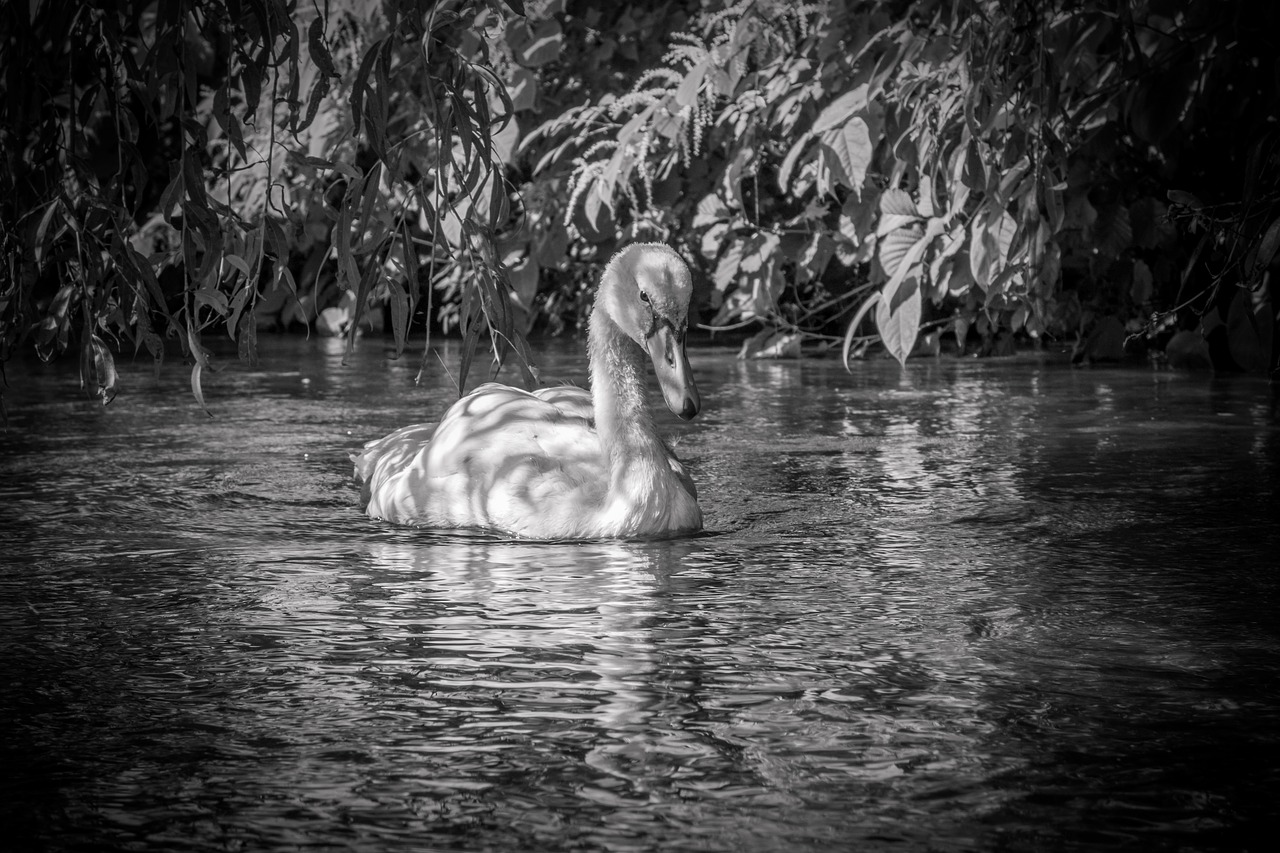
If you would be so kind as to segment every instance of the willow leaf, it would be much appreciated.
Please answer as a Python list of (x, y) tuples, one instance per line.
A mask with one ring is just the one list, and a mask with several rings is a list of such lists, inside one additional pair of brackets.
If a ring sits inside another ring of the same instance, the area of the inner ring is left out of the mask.
[(409, 299), (400, 283), (396, 280), (387, 278), (384, 271), (382, 277), (388, 291), (391, 311), (392, 330), (395, 343), (395, 354), (397, 359), (403, 354), (410, 320)]

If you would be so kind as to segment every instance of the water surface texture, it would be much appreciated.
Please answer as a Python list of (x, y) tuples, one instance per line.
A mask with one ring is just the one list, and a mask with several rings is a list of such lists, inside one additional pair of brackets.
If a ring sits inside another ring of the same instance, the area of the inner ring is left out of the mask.
[[(77, 396), (74, 367), (9, 367), (8, 429), (0, 439), (0, 826), (5, 850), (289, 851), (1266, 850), (1280, 814), (1280, 417), (1265, 382), (1124, 368), (1083, 370), (1031, 360), (868, 362), (847, 373), (834, 360), (744, 364), (721, 350), (692, 353), (705, 409), (687, 425), (663, 412), (658, 421), (698, 481), (708, 533), (674, 542), (530, 544), (483, 535), (395, 528), (362, 515), (346, 454), (405, 422), (431, 419), (451, 400), (446, 378), (415, 388), (416, 358), (391, 362), (381, 341), (365, 341), (347, 366), (334, 342), (269, 338), (260, 370), (235, 365), (204, 380), (212, 419), (191, 400), (183, 367), (125, 366), (123, 394), (106, 410)], [(545, 375), (585, 382), (579, 344), (543, 356)]]

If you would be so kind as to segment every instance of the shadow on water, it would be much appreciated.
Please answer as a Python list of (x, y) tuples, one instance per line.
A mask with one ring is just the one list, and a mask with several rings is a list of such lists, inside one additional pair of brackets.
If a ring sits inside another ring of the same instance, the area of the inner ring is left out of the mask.
[[(104, 412), (67, 399), (65, 374), (44, 367), (16, 380), (0, 462), (0, 514), (7, 538), (0, 564), (0, 642), (3, 646), (0, 820), (15, 849), (863, 850), (1239, 850), (1276, 819), (1280, 771), (1280, 629), (1276, 622), (1280, 436), (1271, 392), (1255, 383), (1124, 370), (1078, 371), (1030, 362), (866, 364), (851, 374), (828, 362), (742, 363), (723, 353), (693, 353), (705, 407), (697, 422), (661, 421), (700, 486), (708, 533), (675, 542), (533, 544), (481, 535), (397, 529), (362, 516), (345, 454), (408, 420), (431, 420), (450, 399), (444, 385), (412, 388), (416, 364), (388, 363), (368, 341), (348, 366), (328, 343), (280, 342), (270, 364), (205, 387), (216, 417), (209, 419), (183, 394), (183, 376), (143, 381)], [(551, 359), (550, 372), (582, 381), (576, 353)]]

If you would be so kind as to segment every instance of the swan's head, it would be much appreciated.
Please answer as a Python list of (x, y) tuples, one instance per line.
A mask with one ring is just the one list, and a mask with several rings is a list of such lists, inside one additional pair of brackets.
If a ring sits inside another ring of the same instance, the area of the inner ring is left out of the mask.
[(651, 358), (666, 404), (673, 413), (685, 420), (695, 417), (700, 407), (700, 399), (685, 350), (688, 311), (692, 292), (692, 278), (688, 266), (677, 252), (664, 244), (642, 243), (628, 246), (614, 256), (605, 271), (597, 298), (599, 305), (620, 330), (643, 348)]

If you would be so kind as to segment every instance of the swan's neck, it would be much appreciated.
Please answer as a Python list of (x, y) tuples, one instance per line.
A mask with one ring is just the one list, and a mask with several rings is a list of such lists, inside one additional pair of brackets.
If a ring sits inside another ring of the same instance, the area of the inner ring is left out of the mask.
[(609, 461), (611, 478), (610, 492), (640, 488), (669, 469), (665, 447), (657, 435), (647, 400), (645, 354), (638, 344), (625, 335), (597, 303), (590, 319), (588, 344), (593, 402), (597, 432)]

